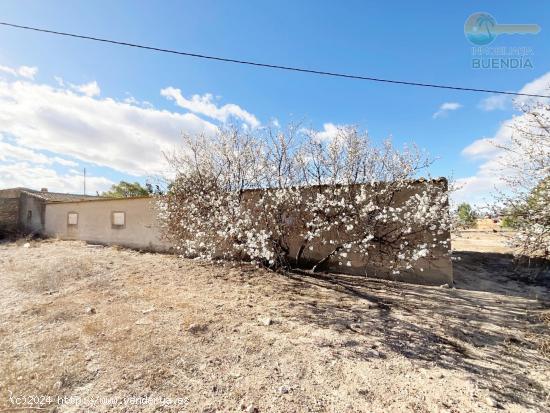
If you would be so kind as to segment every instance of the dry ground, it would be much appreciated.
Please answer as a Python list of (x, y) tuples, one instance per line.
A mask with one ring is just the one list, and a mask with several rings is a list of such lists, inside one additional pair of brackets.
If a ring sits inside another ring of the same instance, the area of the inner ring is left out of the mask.
[(512, 237), (514, 233), (511, 231), (497, 231), (495, 232), (491, 230), (487, 231), (473, 229), (471, 230), (464, 230), (454, 234), (452, 239), (453, 249), (460, 251), (486, 252), (493, 253), (509, 254), (514, 251), (507, 245), (507, 240)]
[[(32, 400), (14, 396), (52, 396), (43, 407), (56, 411), (321, 412), (387, 411), (400, 412), (538, 411), (549, 411), (550, 361), (539, 346), (547, 331), (542, 321), (543, 311), (548, 308), (549, 290), (541, 286), (526, 285), (510, 279), (511, 261), (504, 255), (460, 252), (455, 268), (456, 289), (419, 286), (345, 276), (289, 277), (247, 267), (218, 267), (165, 255), (91, 246), (79, 242), (33, 241), (28, 249), (16, 242), (0, 246), (0, 411), (25, 411), (12, 409)], [(132, 396), (169, 398), (180, 407), (162, 405), (159, 399), (127, 399)], [(60, 405), (57, 396), (74, 397)]]

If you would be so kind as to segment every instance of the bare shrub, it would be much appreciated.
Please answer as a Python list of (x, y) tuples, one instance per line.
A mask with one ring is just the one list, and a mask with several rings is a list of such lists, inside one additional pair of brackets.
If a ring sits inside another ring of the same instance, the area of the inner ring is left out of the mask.
[(168, 192), (158, 199), (159, 214), (166, 235), (183, 255), (212, 259), (246, 259), (274, 269), (301, 267), (317, 271), (330, 261), (351, 266), (350, 254), (358, 256), (369, 265), (383, 265), (393, 273), (411, 269), (420, 262), (428, 262), (436, 256), (435, 251), (447, 250), (449, 221), (446, 180), (416, 180), (419, 174), (425, 172), (433, 161), (415, 147), (398, 150), (388, 140), (379, 146), (373, 145), (366, 134), (352, 127), (342, 127), (330, 140), (315, 131), (291, 126), (285, 131), (265, 130), (253, 133), (232, 128), (222, 129), (214, 136), (184, 136), (185, 150), (168, 157), (175, 177), (170, 183)]
[(14, 267), (12, 271), (19, 271), (28, 274), (21, 282), (25, 288), (38, 292), (43, 292), (56, 291), (60, 290), (65, 283), (83, 278), (92, 274), (93, 268), (93, 263), (91, 258), (83, 257), (76, 258), (50, 257), (38, 266), (34, 263), (29, 263), (23, 262)]

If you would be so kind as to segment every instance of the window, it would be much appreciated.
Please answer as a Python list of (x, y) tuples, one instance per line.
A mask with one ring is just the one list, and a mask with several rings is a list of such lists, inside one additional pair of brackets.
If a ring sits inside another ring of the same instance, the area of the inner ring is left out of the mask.
[(125, 212), (115, 211), (113, 212), (112, 213), (112, 228), (116, 228), (120, 229), (125, 227)]
[(74, 212), (69, 212), (68, 214), (67, 221), (68, 225), (73, 226), (79, 225), (78, 224), (78, 213)]
[(32, 210), (28, 210), (27, 213), (27, 223), (29, 223), (29, 225), (32, 221)]

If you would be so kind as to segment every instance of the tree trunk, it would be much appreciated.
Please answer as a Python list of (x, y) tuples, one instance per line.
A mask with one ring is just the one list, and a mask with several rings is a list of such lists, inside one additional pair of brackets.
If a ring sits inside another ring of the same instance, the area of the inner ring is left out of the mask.
[(313, 267), (311, 271), (314, 272), (315, 272), (321, 267), (328, 261), (330, 260), (330, 258), (340, 251), (343, 247), (342, 245), (339, 246), (335, 248), (335, 249), (322, 259), (316, 264)]

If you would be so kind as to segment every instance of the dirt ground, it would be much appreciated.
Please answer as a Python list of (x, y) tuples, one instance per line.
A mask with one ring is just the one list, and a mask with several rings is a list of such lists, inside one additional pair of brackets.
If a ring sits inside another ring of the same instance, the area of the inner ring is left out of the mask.
[(542, 319), (548, 316), (550, 292), (546, 287), (521, 283), (512, 278), (510, 257), (502, 254), (464, 251), (477, 241), (458, 242), (454, 271), (456, 288), (427, 287), (348, 276), (284, 276), (244, 266), (220, 267), (166, 255), (87, 245), (78, 241), (35, 241), (28, 246), (11, 242), (0, 246), (0, 411), (24, 411), (31, 404), (51, 411), (74, 412), (80, 411), (295, 412), (459, 412), (482, 411), (541, 412), (550, 410), (550, 360), (542, 344), (549, 332)]
[(464, 230), (453, 234), (452, 241), (453, 249), (456, 251), (464, 251), (483, 252), (507, 254), (513, 253), (513, 251), (506, 242), (512, 237), (514, 233), (510, 231), (482, 231), (474, 229), (472, 230)]

